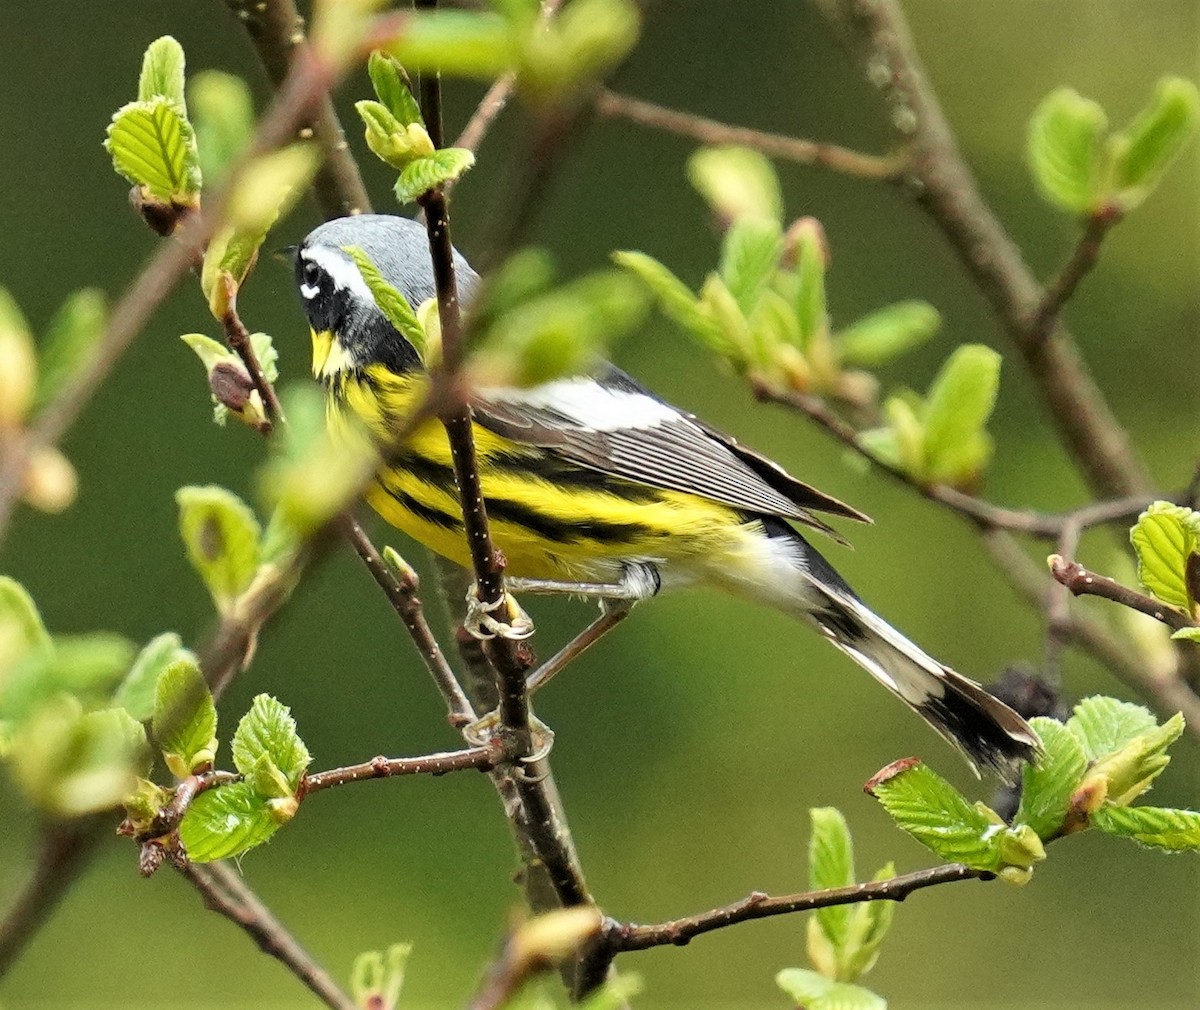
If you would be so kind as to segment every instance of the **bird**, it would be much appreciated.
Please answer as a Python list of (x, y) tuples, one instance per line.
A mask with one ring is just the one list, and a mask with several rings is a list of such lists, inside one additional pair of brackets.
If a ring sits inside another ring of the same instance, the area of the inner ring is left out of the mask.
[[(475, 388), (469, 398), (480, 482), (494, 543), (504, 556), (506, 582), (516, 591), (564, 592), (598, 598), (612, 608), (628, 607), (666, 590), (704, 584), (767, 604), (813, 626), (959, 750), (976, 773), (986, 768), (1010, 783), (1040, 754), (1040, 738), (1019, 715), (976, 683), (940, 663), (871, 610), (797, 527), (841, 538), (822, 515), (870, 522), (861, 512), (788, 474), (781, 466), (687, 412), (672, 406), (611, 364), (603, 363), (586, 374), (559, 378), (528, 388)], [(426, 396), (430, 377), (419, 353), (382, 312), (348, 248), (363, 250), (387, 282), (415, 307), (436, 296), (426, 228), (417, 221), (394, 215), (363, 214), (323, 222), (293, 250), (295, 283), (311, 331), (313, 376), (326, 388), (328, 425), (343, 431), (352, 417), (387, 453), (364, 497), (383, 519), (429, 549), (468, 569), (471, 564), (448, 437), (435, 417), (420, 424), (398, 446), (396, 436)], [(453, 253), (460, 297), (467, 307), (481, 280), (458, 250)], [(485, 614), (475, 613), (477, 633), (522, 633)]]

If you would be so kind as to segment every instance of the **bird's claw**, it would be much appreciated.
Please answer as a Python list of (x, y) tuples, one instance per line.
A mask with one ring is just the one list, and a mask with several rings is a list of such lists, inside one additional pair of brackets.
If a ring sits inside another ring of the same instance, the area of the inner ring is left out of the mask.
[[(516, 759), (519, 764), (530, 767), (548, 757), (553, 746), (555, 734), (548, 726), (531, 713), (529, 720), (531, 748), (529, 753)], [(463, 729), (464, 738), (474, 746), (483, 746), (503, 732), (501, 725), (499, 710), (487, 713)]]
[[(479, 599), (474, 584), (466, 594), (467, 609), (463, 624), (464, 628), (476, 639), (485, 641), (499, 637), (506, 640), (517, 641), (528, 639), (535, 631), (533, 621), (512, 595), (506, 592), (503, 598), (489, 603)], [(494, 617), (495, 611), (502, 611), (506, 619)]]

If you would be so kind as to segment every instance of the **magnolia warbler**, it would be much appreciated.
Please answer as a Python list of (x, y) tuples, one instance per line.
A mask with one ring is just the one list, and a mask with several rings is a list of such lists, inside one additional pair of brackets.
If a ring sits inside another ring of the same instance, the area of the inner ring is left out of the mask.
[[(836, 535), (815, 513), (865, 520), (861, 512), (791, 477), (781, 467), (649, 392), (620, 370), (607, 364), (588, 376), (557, 379), (536, 387), (474, 389), (471, 404), (479, 474), (494, 541), (506, 559), (506, 576), (517, 590), (581, 593), (626, 606), (668, 588), (698, 584), (712, 585), (766, 603), (807, 621), (913, 709), (966, 756), (972, 767), (985, 766), (1011, 781), (1023, 760), (1036, 759), (1040, 740), (1020, 716), (976, 684), (936, 661), (870, 610), (792, 523)], [(346, 248), (360, 247), (387, 281), (416, 307), (436, 294), (425, 229), (415, 221), (393, 216), (363, 215), (330, 221), (311, 232), (295, 251), (295, 280), (311, 328), (313, 374), (327, 389), (331, 425), (349, 412), (389, 453), (366, 497), (384, 519), (429, 548), (468, 568), (470, 562), (449, 444), (442, 425), (431, 418), (397, 448), (394, 436), (426, 394), (429, 378), (417, 350), (387, 320)], [(480, 280), (461, 255), (454, 253), (460, 292), (467, 302)]]

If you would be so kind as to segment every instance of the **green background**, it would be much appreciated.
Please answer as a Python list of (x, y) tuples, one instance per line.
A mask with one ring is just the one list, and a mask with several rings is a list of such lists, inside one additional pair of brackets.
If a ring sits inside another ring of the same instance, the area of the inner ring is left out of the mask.
[[(555, 768), (593, 893), (611, 915), (644, 923), (691, 913), (757, 890), (802, 890), (809, 806), (839, 805), (856, 834), (861, 876), (893, 857), (903, 871), (931, 864), (931, 856), (893, 828), (860, 784), (888, 761), (917, 752), (976, 795), (987, 796), (944, 745), (813, 634), (751, 605), (698, 592), (655, 600), (539, 698), (539, 713), (556, 729)], [(212, 326), (195, 284), (184, 284), (120, 364), (64, 444), (81, 475), (80, 500), (64, 517), (18, 516), (0, 563), (33, 592), (52, 631), (118, 630), (139, 641), (171, 628), (196, 643), (212, 623), (208, 602), (178, 543), (172, 493), (180, 484), (218, 482), (249, 495), (264, 446), (248, 430), (213, 428), (199, 367), (176, 335)], [(142, 48), (166, 31), (181, 39), (192, 69), (217, 66), (245, 73), (265, 100), (263, 81), (242, 31), (220, 2), (87, 4), (5, 0), (0, 67), (0, 276), (39, 326), (70, 289), (96, 283), (116, 296), (155, 242), (135, 218), (99, 144), (111, 112), (133, 97)], [(898, 1010), (943, 1007), (1195, 1007), (1200, 1001), (1196, 857), (1164, 858), (1090, 834), (1055, 845), (1027, 889), (968, 883), (921, 893), (904, 905), (870, 983)], [(485, 778), (460, 776), (363, 784), (322, 796), (271, 844), (243, 859), (244, 874), (323, 962), (344, 978), (355, 952), (402, 939), (415, 941), (406, 1006), (462, 1006), (516, 901), (507, 829)], [(1196, 75), (1200, 20), (1194, 0), (917, 0), (904, 4), (925, 62), (985, 193), (1043, 277), (1066, 257), (1075, 226), (1040, 203), (1022, 162), (1024, 124), (1039, 98), (1065, 83), (1102, 102), (1118, 124), (1137, 109), (1160, 74)], [(861, 473), (801, 418), (755, 403), (742, 386), (663, 322), (656, 321), (615, 351), (618, 361), (657, 390), (772, 455), (799, 475), (875, 515), (876, 526), (852, 530), (856, 551), (829, 548), (832, 561), (883, 614), (948, 663), (981, 680), (1042, 653), (1043, 627), (987, 563), (964, 524), (901, 488)], [(114, 838), (0, 987), (3, 1006), (311, 1006), (316, 1002), (171, 872), (140, 880), (132, 846)], [(1051, 510), (1083, 501), (1080, 483), (1054, 442), (1021, 363), (939, 235), (902, 192), (789, 164), (781, 168), (789, 214), (820, 216), (832, 244), (831, 313), (841, 324), (889, 301), (922, 296), (943, 310), (947, 326), (932, 344), (886, 370), (885, 384), (923, 387), (956, 343), (986, 341), (1006, 354), (989, 497)], [(1198, 446), (1197, 147), (1192, 145), (1151, 200), (1116, 231), (1066, 317), (1162, 487), (1185, 483)], [(340, 552), (309, 578), (263, 636), (256, 660), (221, 706), (227, 733), (255, 693), (269, 690), (291, 706), (319, 767), (454, 746), (435, 694), (395, 618), (354, 559)], [(641, 45), (615, 83), (624, 91), (743, 124), (881, 150), (888, 137), (881, 107), (804, 3), (654, 4)], [(598, 267), (612, 248), (642, 248), (695, 283), (715, 261), (716, 238), (682, 172), (692, 144), (620, 123), (598, 123), (574, 151), (540, 211), (538, 234), (569, 271)], [(645, 977), (644, 1007), (785, 1007), (772, 975), (803, 960), (803, 917), (781, 917), (622, 959), (621, 967)], [(523, 153), (511, 118), (489, 138), (454, 203), (454, 235), (468, 256), (483, 252)], [(242, 300), (248, 323), (276, 334), (286, 379), (303, 380), (309, 349), (287, 271), (265, 260)], [(5, 781), (0, 786), (0, 900), (26, 875), (35, 820)], [(1153, 799), (1196, 807), (1200, 748), (1186, 739)], [(580, 604), (536, 602), (543, 653), (591, 616)], [(1075, 655), (1065, 668), (1069, 693), (1130, 692)], [(448, 133), (464, 123), (479, 89), (449, 84)], [(316, 222), (304, 204), (285, 225), (280, 246)], [(367, 167), (376, 202), (389, 207), (387, 173)], [(1110, 566), (1112, 541), (1099, 537), (1084, 558)], [(366, 89), (357, 78), (338, 97), (343, 110)], [(374, 532), (414, 557), (417, 550), (374, 524)]]

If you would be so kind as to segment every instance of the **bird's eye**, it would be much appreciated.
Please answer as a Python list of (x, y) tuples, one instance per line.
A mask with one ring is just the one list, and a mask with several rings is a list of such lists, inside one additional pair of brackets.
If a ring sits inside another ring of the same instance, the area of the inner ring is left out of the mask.
[(315, 287), (319, 285), (321, 270), (317, 263), (310, 260), (305, 262), (303, 272), (304, 282), (308, 285)]

